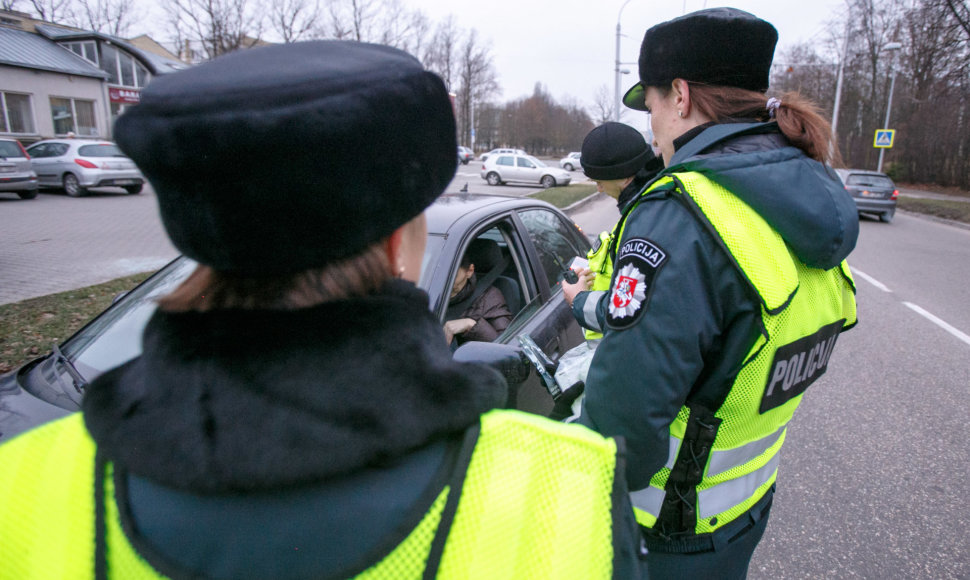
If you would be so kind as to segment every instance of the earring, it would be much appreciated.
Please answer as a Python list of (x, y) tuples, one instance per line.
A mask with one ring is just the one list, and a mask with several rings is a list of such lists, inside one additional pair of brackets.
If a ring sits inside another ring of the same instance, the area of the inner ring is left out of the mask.
[(680, 118), (684, 118), (684, 114), (682, 110), (678, 110), (678, 115)]
[(405, 266), (401, 265), (398, 270), (397, 275), (398, 278), (402, 278), (405, 272)]

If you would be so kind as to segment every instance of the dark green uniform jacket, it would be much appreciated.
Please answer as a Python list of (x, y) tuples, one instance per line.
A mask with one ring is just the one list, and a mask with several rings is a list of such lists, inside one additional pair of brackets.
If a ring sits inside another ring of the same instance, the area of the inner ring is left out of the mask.
[[(833, 172), (789, 144), (774, 123), (737, 123), (706, 127), (679, 148), (666, 170), (624, 212), (625, 223), (617, 248), (638, 246), (639, 284), (633, 279), (624, 287), (622, 257), (613, 274), (612, 291), (579, 293), (572, 307), (579, 320), (594, 314), (597, 322), (589, 327), (606, 329), (588, 374), (581, 422), (604, 434), (624, 436), (629, 452), (628, 479), (631, 491), (644, 490), (672, 456), (671, 427), (688, 402), (697, 402), (714, 413), (724, 401), (749, 354), (764, 334), (763, 301), (712, 223), (668, 176), (690, 173), (725, 189), (756, 213), (779, 235), (797, 264), (821, 271), (845, 270), (845, 280), (851, 285), (843, 261), (854, 247), (858, 234), (858, 218), (854, 204)], [(854, 323), (854, 299), (846, 298), (852, 309), (848, 324)], [(671, 186), (654, 188), (666, 177)], [(636, 287), (637, 294), (623, 294), (627, 289)]]

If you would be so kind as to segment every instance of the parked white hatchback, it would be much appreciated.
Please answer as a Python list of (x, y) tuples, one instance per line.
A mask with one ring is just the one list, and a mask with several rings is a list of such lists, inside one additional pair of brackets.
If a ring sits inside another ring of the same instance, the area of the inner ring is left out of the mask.
[(581, 152), (571, 152), (559, 161), (559, 166), (570, 172), (576, 169), (582, 169), (581, 158)]
[(548, 166), (533, 156), (513, 154), (497, 154), (488, 158), (482, 166), (481, 177), (487, 181), (489, 185), (500, 185), (514, 182), (532, 184), (538, 184), (545, 188), (568, 185), (571, 181), (571, 176), (568, 172), (558, 168)]
[(145, 179), (132, 160), (125, 155), (115, 144), (109, 141), (73, 138), (41, 140), (26, 149), (31, 158), (31, 164), (38, 177), (38, 185), (43, 188), (62, 188), (69, 196), (78, 197), (86, 195), (89, 188), (100, 187), (123, 187), (130, 195), (141, 192)]

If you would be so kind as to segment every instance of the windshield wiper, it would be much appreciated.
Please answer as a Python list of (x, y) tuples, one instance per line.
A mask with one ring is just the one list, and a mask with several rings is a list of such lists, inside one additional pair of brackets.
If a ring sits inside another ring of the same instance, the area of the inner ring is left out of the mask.
[(79, 394), (83, 394), (84, 391), (88, 383), (69, 359), (62, 353), (57, 344), (54, 344), (53, 349), (53, 353), (55, 356), (55, 362), (63, 365), (72, 378), (73, 386)]

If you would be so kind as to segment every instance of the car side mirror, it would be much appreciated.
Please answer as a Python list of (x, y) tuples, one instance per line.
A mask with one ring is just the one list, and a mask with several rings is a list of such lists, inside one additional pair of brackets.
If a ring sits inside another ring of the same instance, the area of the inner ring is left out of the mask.
[(454, 360), (461, 362), (475, 362), (485, 364), (499, 371), (510, 386), (518, 385), (526, 381), (531, 373), (532, 365), (523, 353), (520, 347), (503, 344), (484, 342), (472, 341), (464, 344), (455, 351), (453, 356)]

